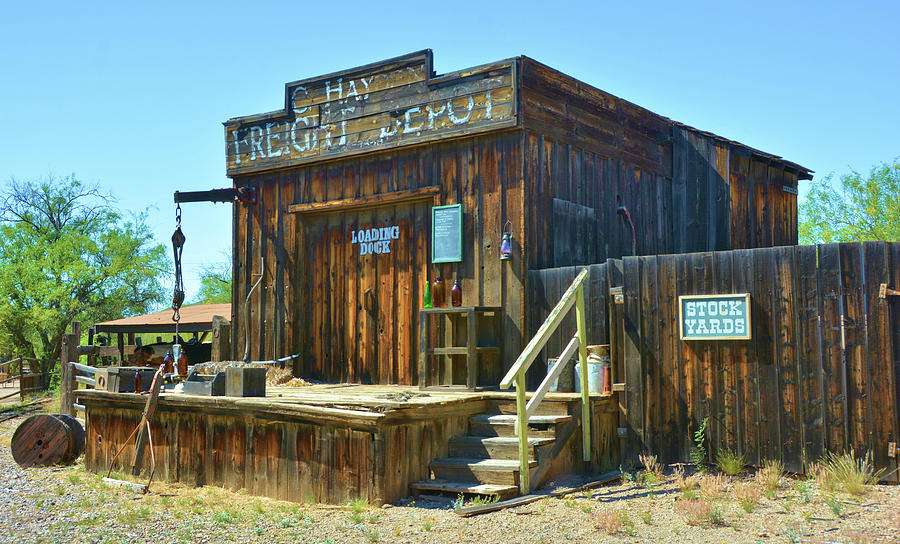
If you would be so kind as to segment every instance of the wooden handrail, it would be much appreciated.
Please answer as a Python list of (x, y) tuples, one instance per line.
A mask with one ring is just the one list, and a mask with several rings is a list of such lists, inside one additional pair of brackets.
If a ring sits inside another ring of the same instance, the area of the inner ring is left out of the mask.
[(568, 361), (576, 354), (580, 344), (577, 334), (569, 342), (557, 360), (555, 365), (543, 380), (534, 394), (533, 394), (526, 407), (527, 415), (530, 417), (536, 413), (538, 406), (552, 385), (553, 381), (557, 379), (567, 365)]
[[(583, 441), (583, 460), (588, 463), (591, 459), (590, 420), (590, 405), (588, 392), (585, 308), (584, 301), (584, 285), (589, 275), (587, 266), (575, 279), (572, 283), (514, 363), (499, 385), (507, 390), (514, 381), (516, 389), (516, 432), (518, 436), (519, 460), (519, 486), (522, 494), (530, 493), (531, 489), (528, 449), (528, 418), (535, 413), (539, 404), (547, 392), (553, 380), (557, 378), (568, 361), (577, 349), (582, 369), (580, 379), (581, 384), (582, 412), (581, 422)], [(562, 322), (563, 318), (574, 305), (576, 312), (577, 333), (566, 346), (556, 365), (542, 382), (530, 402), (526, 403), (526, 373), (540, 351)]]
[[(589, 268), (585, 268), (575, 279), (563, 295), (558, 303), (524, 349), (500, 383), (501, 389), (508, 389), (512, 384), (517, 373), (527, 371), (530, 366), (540, 351), (561, 323), (566, 314), (577, 301), (577, 294), (581, 289), (589, 274)], [(583, 349), (586, 358), (586, 345)]]

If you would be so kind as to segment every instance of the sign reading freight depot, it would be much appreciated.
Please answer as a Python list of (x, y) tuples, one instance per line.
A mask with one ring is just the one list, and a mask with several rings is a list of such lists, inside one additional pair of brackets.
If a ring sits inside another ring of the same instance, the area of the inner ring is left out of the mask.
[(743, 340), (751, 338), (750, 304), (750, 294), (688, 295), (679, 296), (679, 309), (680, 339), (685, 340)]

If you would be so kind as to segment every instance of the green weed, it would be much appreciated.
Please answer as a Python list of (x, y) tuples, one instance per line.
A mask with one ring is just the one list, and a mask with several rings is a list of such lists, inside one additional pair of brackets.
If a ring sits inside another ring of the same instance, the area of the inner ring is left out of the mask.
[(729, 449), (724, 449), (716, 452), (715, 462), (720, 471), (730, 476), (734, 476), (742, 472), (746, 461), (745, 457)]

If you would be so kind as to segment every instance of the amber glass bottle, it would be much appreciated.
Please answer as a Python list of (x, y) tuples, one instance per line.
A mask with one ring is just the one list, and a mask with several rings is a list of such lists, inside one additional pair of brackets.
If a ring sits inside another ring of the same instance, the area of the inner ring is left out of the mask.
[(438, 275), (434, 281), (432, 287), (432, 299), (434, 307), (444, 307), (446, 303), (445, 292), (445, 287), (442, 278)]
[(183, 346), (177, 362), (177, 367), (178, 375), (182, 377), (186, 377), (188, 368), (188, 360), (185, 353)]
[(451, 303), (453, 307), (458, 307), (462, 305), (462, 292), (460, 284), (458, 279), (456, 279), (453, 284), (451, 291)]

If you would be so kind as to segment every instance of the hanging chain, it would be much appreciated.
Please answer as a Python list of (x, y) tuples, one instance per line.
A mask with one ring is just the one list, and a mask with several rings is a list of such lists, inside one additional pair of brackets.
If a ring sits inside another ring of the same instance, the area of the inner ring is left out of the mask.
[(176, 228), (172, 238), (175, 272), (175, 284), (172, 301), (173, 317), (171, 318), (175, 321), (176, 335), (177, 340), (180, 317), (180, 309), (184, 301), (185, 296), (182, 275), (182, 251), (186, 239), (181, 230), (181, 211), (180, 202), (176, 206), (175, 218), (176, 216)]

